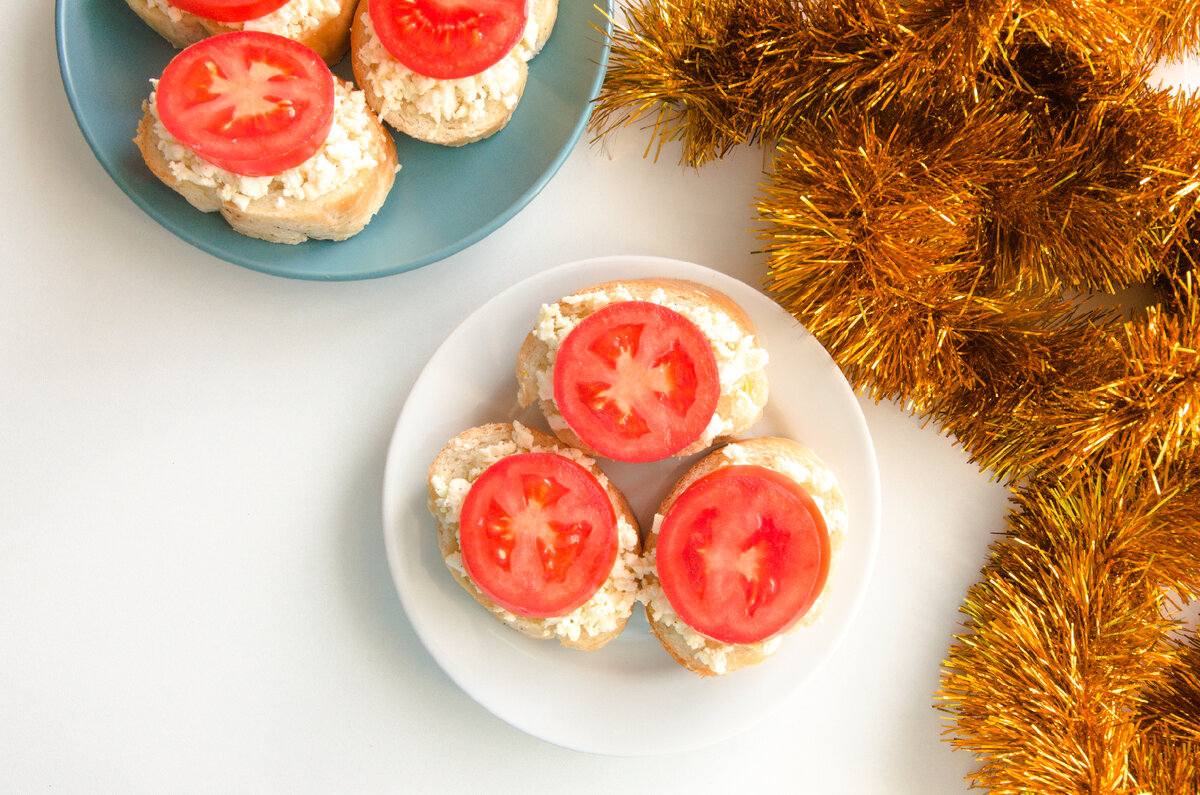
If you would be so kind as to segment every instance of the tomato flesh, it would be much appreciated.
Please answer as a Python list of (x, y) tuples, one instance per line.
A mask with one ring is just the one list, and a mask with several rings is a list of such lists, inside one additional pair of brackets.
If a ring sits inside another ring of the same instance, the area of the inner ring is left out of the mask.
[(760, 642), (787, 630), (811, 608), (827, 579), (830, 557), (829, 537), (823, 517), (811, 497), (799, 484), (772, 470), (757, 465), (737, 465), (720, 468), (693, 483), (679, 496), (662, 521), (656, 547), (657, 570), (664, 594), (683, 622), (704, 636), (723, 643), (740, 644)]
[(208, 162), (244, 176), (271, 176), (304, 162), (319, 149), (328, 136), (334, 118), (334, 78), (326, 63), (311, 49), (284, 37), (263, 32), (241, 31), (212, 36), (186, 48), (166, 66), (156, 88), (158, 118), (172, 135)]
[(521, 39), (527, 22), (526, 0), (370, 0), (368, 11), (373, 26), (382, 43), (391, 55), (415, 73), (437, 79), (453, 79), (476, 75), (503, 59)]
[(567, 615), (589, 600), (610, 576), (619, 549), (616, 516), (605, 490), (591, 473), (570, 459), (553, 453), (521, 453), (504, 458), (487, 468), (469, 489), (461, 511), (459, 535), (464, 568), (479, 590), (503, 608), (523, 617), (542, 618)]
[(171, 4), (180, 9), (201, 17), (220, 22), (243, 22), (261, 17), (276, 10), (288, 2), (288, 0), (171, 0)]
[(721, 392), (715, 356), (707, 338), (692, 322), (678, 312), (652, 302), (624, 301), (610, 304), (585, 317), (564, 339), (557, 353), (554, 370), (554, 397), (562, 417), (583, 442), (600, 454), (620, 461), (641, 462), (658, 460), (672, 455), (695, 441), (711, 421)]

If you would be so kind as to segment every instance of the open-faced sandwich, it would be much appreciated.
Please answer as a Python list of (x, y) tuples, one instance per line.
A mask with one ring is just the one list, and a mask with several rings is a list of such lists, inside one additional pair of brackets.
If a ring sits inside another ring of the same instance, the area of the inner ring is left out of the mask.
[(646, 542), (646, 565), (641, 594), (652, 631), (672, 657), (689, 670), (702, 676), (723, 675), (761, 662), (776, 650), (784, 635), (815, 620), (823, 603), (833, 562), (847, 530), (847, 508), (834, 475), (810, 449), (796, 442), (776, 437), (758, 437), (729, 444), (703, 457), (676, 483), (658, 509)]
[(356, 82), (365, 92), (369, 104), (383, 121), (415, 139), (456, 147), (485, 138), (505, 127), (522, 97), (528, 73), (527, 62), (541, 50), (557, 17), (557, 0), (361, 0), (351, 29), (351, 62)]
[(529, 637), (558, 640), (566, 647), (594, 651), (620, 634), (634, 608), (639, 582), (640, 546), (637, 522), (622, 494), (588, 456), (564, 445), (548, 434), (514, 423), (494, 423), (467, 429), (448, 441), (428, 469), (429, 506), (437, 521), (439, 548), (448, 569), (461, 586), (501, 621)]
[(523, 407), (537, 402), (554, 433), (565, 442), (593, 454), (628, 462), (647, 462), (674, 456), (687, 456), (741, 435), (759, 419), (767, 399), (766, 352), (761, 346), (750, 318), (732, 299), (714, 288), (684, 280), (647, 279), (609, 282), (587, 287), (541, 308), (534, 327), (519, 350), (517, 363), (518, 401)]
[(176, 47), (182, 48), (214, 35), (240, 30), (267, 32), (293, 39), (314, 50), (329, 65), (335, 65), (349, 48), (349, 33), (356, 0), (126, 0), (131, 9), (152, 28)]
[(315, 51), (283, 36), (241, 30), (209, 37), (184, 49), (167, 65), (145, 103), (135, 140), (151, 172), (202, 212), (218, 211), (238, 233), (273, 242), (298, 243), (310, 238), (341, 240), (360, 232), (381, 207), (394, 182), (398, 164), (393, 139), (351, 84), (336, 78)]

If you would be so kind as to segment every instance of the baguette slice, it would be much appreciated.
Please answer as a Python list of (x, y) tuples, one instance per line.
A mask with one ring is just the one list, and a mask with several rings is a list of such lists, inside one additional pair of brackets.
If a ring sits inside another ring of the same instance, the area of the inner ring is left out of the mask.
[[(397, 157), (393, 139), (371, 112), (367, 111), (369, 135), (368, 151), (376, 162), (373, 167), (361, 169), (341, 185), (322, 195), (312, 198), (286, 197), (274, 186), (267, 195), (252, 199), (244, 208), (222, 195), (220, 185), (199, 183), (178, 177), (164, 151), (154, 115), (148, 101), (143, 103), (143, 113), (135, 140), (148, 167), (164, 183), (179, 193), (196, 208), (205, 212), (218, 211), (236, 231), (247, 236), (273, 242), (295, 244), (310, 239), (344, 240), (361, 231), (382, 205), (394, 183), (397, 166)], [(338, 80), (342, 91), (349, 92), (352, 84)]]
[(505, 59), (490, 69), (507, 71), (511, 84), (505, 97), (495, 96), (488, 92), (472, 97), (470, 101), (479, 103), (480, 111), (448, 117), (422, 109), (409, 92), (416, 91), (416, 84), (430, 84), (428, 90), (444, 95), (455, 95), (457, 85), (466, 86), (470, 79), (458, 81), (437, 81), (412, 74), (388, 53), (376, 35), (369, 17), (369, 0), (360, 0), (351, 28), (350, 45), (352, 69), (356, 82), (366, 94), (369, 105), (385, 123), (418, 140), (445, 146), (462, 146), (491, 136), (507, 125), (516, 109), (528, 79), (528, 60), (538, 53), (549, 36), (557, 15), (557, 0), (531, 0), (530, 13), (537, 25), (538, 35), (534, 41), (520, 44)]
[[(150, 0), (125, 0), (130, 8), (156, 32), (176, 47), (181, 48), (217, 34), (243, 29), (245, 23), (225, 23), (201, 17), (181, 9), (172, 9), (178, 14), (165, 12), (161, 5)], [(333, 12), (305, 20), (298, 34), (288, 36), (315, 50), (331, 67), (339, 62), (349, 49), (351, 24), (356, 0), (335, 0), (336, 8)], [(281, 25), (279, 30), (269, 31), (287, 36)]]
[[(539, 639), (557, 638), (564, 647), (587, 651), (598, 649), (619, 635), (633, 611), (638, 589), (640, 562), (640, 544), (637, 521), (624, 496), (591, 459), (564, 445), (548, 434), (516, 423), (492, 423), (468, 429), (448, 441), (429, 467), (427, 481), (430, 511), (437, 520), (439, 548), (447, 567), (454, 578), (471, 596), (501, 621), (524, 635)], [(612, 573), (594, 597), (569, 616), (541, 619), (518, 616), (499, 606), (477, 588), (463, 569), (458, 534), (458, 513), (467, 490), (489, 465), (506, 456), (530, 451), (551, 452), (566, 456), (592, 473), (607, 493), (617, 516), (620, 548)]]
[(813, 451), (798, 442), (778, 437), (757, 437), (732, 443), (707, 455), (690, 468), (674, 485), (656, 512), (653, 528), (646, 541), (646, 559), (653, 562), (657, 541), (657, 528), (673, 504), (690, 485), (718, 468), (740, 464), (760, 465), (795, 479), (813, 498), (825, 519), (830, 538), (831, 559), (828, 578), (818, 599), (793, 627), (780, 635), (760, 643), (748, 644), (726, 644), (706, 638), (683, 624), (664, 596), (655, 569), (651, 566), (642, 579), (646, 615), (653, 633), (665, 649), (680, 665), (701, 676), (718, 676), (761, 663), (775, 651), (783, 637), (811, 625), (819, 618), (834, 578), (838, 551), (844, 542), (847, 526), (847, 505), (834, 475)]
[[(745, 433), (760, 419), (768, 398), (769, 384), (765, 369), (766, 353), (759, 347), (755, 327), (743, 308), (727, 295), (717, 289), (689, 280), (653, 278), (605, 282), (581, 289), (542, 309), (536, 326), (525, 338), (517, 358), (518, 403), (523, 407), (537, 403), (554, 433), (567, 444), (596, 455), (566, 424), (553, 398), (553, 368), (558, 346), (565, 334), (564, 326), (572, 327), (585, 317), (605, 305), (620, 300), (650, 301), (673, 307), (686, 314), (690, 308), (699, 316), (723, 316), (734, 325), (742, 337), (752, 338), (753, 355), (758, 358), (744, 375), (729, 384), (722, 377), (722, 388), (715, 413), (722, 421), (721, 429), (714, 435), (701, 437), (677, 453), (674, 457), (685, 457), (734, 439)], [(727, 346), (714, 343), (719, 368), (736, 366), (731, 350)], [(702, 331), (712, 339), (713, 329), (698, 324)]]

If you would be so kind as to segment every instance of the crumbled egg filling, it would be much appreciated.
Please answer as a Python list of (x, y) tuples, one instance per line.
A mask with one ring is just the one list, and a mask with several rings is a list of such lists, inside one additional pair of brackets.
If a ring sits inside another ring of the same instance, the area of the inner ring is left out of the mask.
[(215, 166), (178, 141), (159, 120), (156, 104), (156, 92), (152, 92), (148, 105), (154, 117), (159, 150), (167, 160), (172, 175), (177, 179), (217, 190), (220, 199), (244, 210), (254, 200), (273, 193), (277, 206), (282, 207), (287, 199), (313, 199), (326, 194), (346, 183), (363, 170), (373, 168), (380, 163), (374, 153), (371, 114), (362, 91), (353, 90), (341, 81), (335, 81), (335, 100), (334, 121), (325, 143), (308, 160), (277, 175), (260, 177), (243, 176)]
[(366, 20), (364, 41), (358, 55), (380, 99), (379, 116), (386, 117), (399, 106), (410, 105), (439, 122), (474, 122), (487, 116), (486, 103), (490, 100), (500, 101), (508, 110), (514, 108), (520, 99), (521, 64), (534, 56), (533, 42), (537, 39), (537, 24), (531, 15), (521, 41), (501, 60), (479, 74), (457, 79), (436, 79), (415, 73), (396, 60), (387, 50), (375, 32), (368, 15)]
[[(699, 661), (719, 676), (727, 671), (727, 657), (735, 646), (710, 639), (698, 633), (682, 621), (666, 597), (656, 577), (650, 576), (643, 580), (639, 600), (646, 604), (655, 620), (678, 632)], [(848, 527), (848, 518), (844, 509), (831, 507), (837, 503), (832, 494), (837, 487), (836, 477), (827, 469), (813, 469), (792, 461), (774, 461), (773, 466), (799, 483), (809, 494), (825, 519), (831, 538), (831, 548), (836, 551), (844, 538)], [(750, 463), (743, 448), (734, 442), (721, 449), (731, 465)], [(756, 648), (766, 657), (772, 654), (779, 648), (782, 634), (750, 646)], [(647, 550), (642, 565), (648, 570), (655, 565), (655, 549)], [(664, 518), (663, 514), (656, 512), (650, 532), (657, 536)], [(811, 611), (796, 627), (810, 623), (816, 618)]]
[[(760, 407), (755, 404), (748, 391), (738, 385), (745, 377), (766, 367), (768, 360), (767, 351), (760, 346), (755, 335), (747, 335), (729, 315), (717, 308), (681, 304), (671, 301), (664, 290), (658, 288), (647, 300), (678, 312), (695, 324), (710, 341), (716, 359), (722, 394), (732, 394), (733, 400), (729, 406), (720, 406), (699, 438), (704, 445), (737, 427), (740, 418), (754, 416)], [(563, 340), (586, 316), (613, 302), (635, 300), (626, 288), (619, 287), (606, 291), (595, 291), (569, 296), (553, 304), (541, 306), (533, 334), (547, 347), (548, 355), (534, 373), (538, 391), (538, 398), (550, 406), (554, 406), (553, 381), (553, 367), (557, 352)], [(568, 426), (555, 410), (547, 419), (553, 427), (561, 431)]]
[[(567, 615), (542, 620), (547, 637), (564, 637), (576, 642), (582, 636), (594, 636), (614, 631), (629, 616), (637, 599), (644, 563), (638, 552), (638, 532), (621, 516), (617, 524), (619, 551), (608, 579), (588, 601)], [(447, 480), (439, 476), (430, 478), (434, 494), (432, 507), (442, 523), (457, 533), (463, 502), (472, 484), (488, 466), (507, 456), (522, 452), (552, 452), (564, 455), (589, 468), (594, 464), (593, 460), (577, 450), (542, 446), (535, 443), (532, 434), (522, 424), (514, 423), (513, 439), (481, 448), (463, 446), (462, 453), (472, 456), (472, 463), (465, 476)], [(467, 578), (460, 552), (455, 551), (445, 557), (446, 566)], [(520, 618), (497, 605), (492, 612), (508, 623), (516, 623)], [(608, 485), (603, 473), (595, 472), (603, 487)]]
[[(243, 22), (220, 23), (225, 27), (232, 30), (241, 29), (273, 33), (290, 38), (297, 38), (323, 20), (337, 15), (341, 10), (341, 3), (337, 0), (290, 0), (279, 8), (261, 17)], [(159, 10), (173, 22), (180, 22), (186, 13), (167, 0), (147, 0), (149, 5)]]

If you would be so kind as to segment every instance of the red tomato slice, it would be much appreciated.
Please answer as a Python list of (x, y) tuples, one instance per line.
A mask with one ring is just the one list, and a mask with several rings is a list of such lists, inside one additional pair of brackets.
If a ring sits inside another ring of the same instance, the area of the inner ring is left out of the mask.
[(830, 562), (829, 538), (824, 519), (810, 496), (792, 479), (761, 466), (737, 465), (720, 468), (693, 483), (681, 494), (663, 519), (657, 541), (657, 570), (664, 594), (684, 622), (704, 636), (725, 643), (740, 644), (760, 642), (787, 630), (810, 609), (824, 586)]
[(557, 354), (554, 371), (554, 397), (563, 419), (582, 441), (600, 454), (620, 461), (645, 462), (666, 458), (695, 441), (710, 422), (721, 394), (716, 361), (710, 342), (692, 322), (678, 312), (651, 302), (623, 301), (607, 305), (584, 318), (564, 339)]
[(415, 73), (437, 79), (451, 79), (471, 76), (479, 73), (503, 59), (521, 39), (527, 22), (526, 0), (370, 0), (369, 15), (377, 35), (390, 54)]
[(507, 610), (526, 617), (542, 618), (566, 615), (590, 599), (610, 576), (619, 547), (615, 512), (605, 490), (591, 473), (566, 457), (551, 453), (526, 453), (509, 456), (488, 467), (472, 485), (464, 501), (460, 522), (460, 543), (464, 568), (480, 591)]
[(242, 22), (261, 17), (283, 6), (289, 0), (171, 0), (171, 4), (182, 10), (211, 20), (223, 22)]
[(164, 127), (182, 143), (213, 164), (245, 176), (271, 176), (295, 166), (312, 156), (327, 139), (334, 118), (334, 78), (327, 65), (313, 50), (289, 39), (269, 33), (238, 31), (207, 38), (183, 50), (167, 65), (157, 85), (157, 110)]

